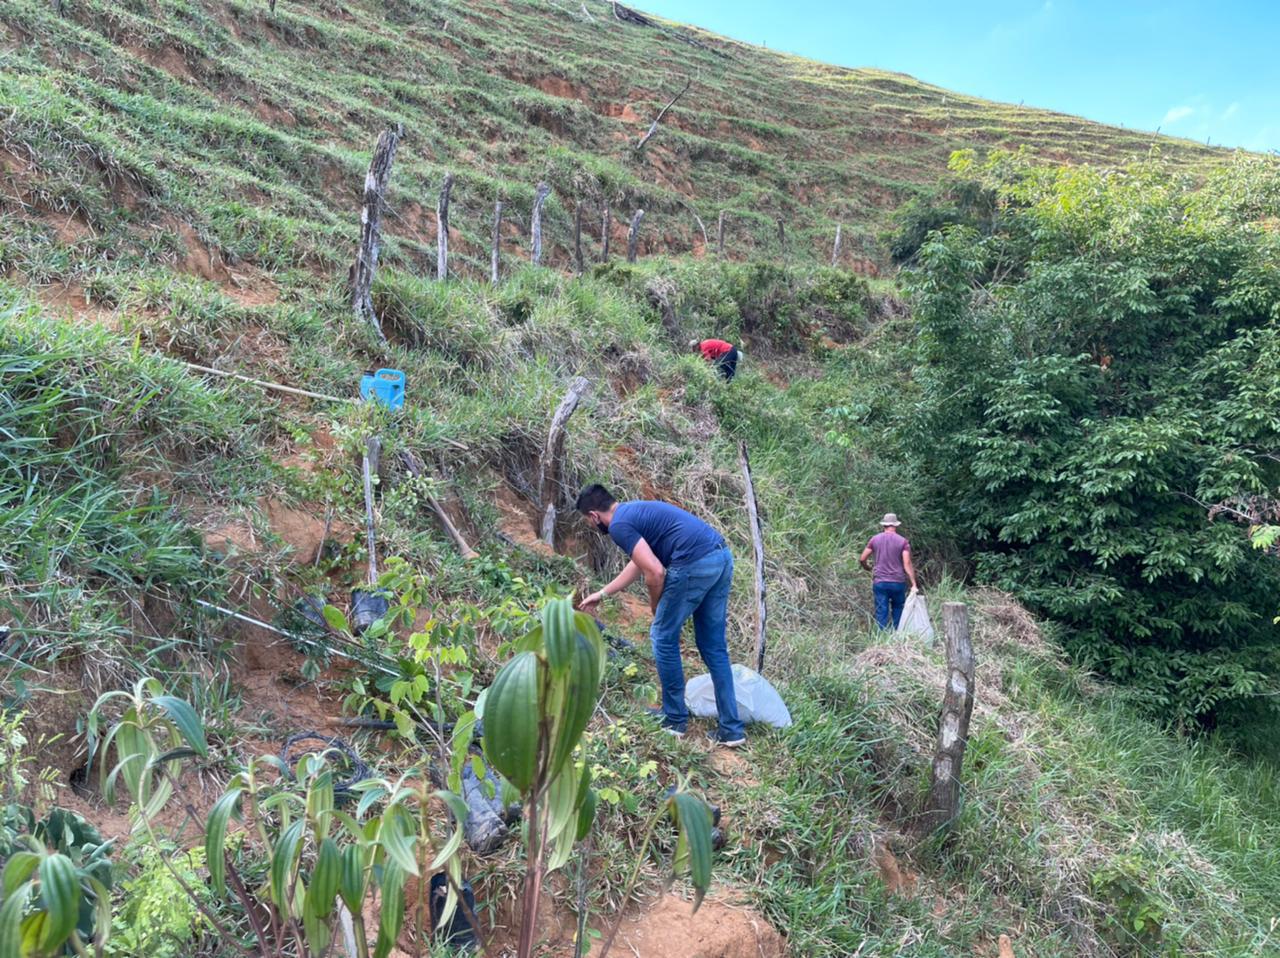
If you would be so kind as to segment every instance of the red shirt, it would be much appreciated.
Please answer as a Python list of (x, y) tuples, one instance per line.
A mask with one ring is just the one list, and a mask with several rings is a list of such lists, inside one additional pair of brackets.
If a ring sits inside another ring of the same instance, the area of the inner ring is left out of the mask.
[(732, 344), (723, 340), (713, 339), (708, 339), (701, 342), (699, 345), (700, 350), (705, 360), (709, 361), (713, 361), (718, 359), (734, 348)]

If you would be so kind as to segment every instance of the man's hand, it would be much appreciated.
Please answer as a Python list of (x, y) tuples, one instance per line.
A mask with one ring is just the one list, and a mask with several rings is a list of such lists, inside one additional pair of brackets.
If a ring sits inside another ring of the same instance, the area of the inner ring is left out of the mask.
[(600, 603), (605, 597), (604, 592), (598, 591), (586, 596), (581, 602), (579, 607), (582, 612), (594, 615)]

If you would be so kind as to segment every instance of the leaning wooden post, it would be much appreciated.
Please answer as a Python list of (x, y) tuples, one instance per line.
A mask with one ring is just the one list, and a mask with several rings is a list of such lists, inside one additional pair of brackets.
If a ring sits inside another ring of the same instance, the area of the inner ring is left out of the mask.
[(974, 703), (975, 663), (970, 637), (967, 607), (964, 603), (950, 602), (943, 605), (943, 621), (948, 672), (939, 726), (937, 744), (932, 764), (931, 784), (922, 820), (925, 829), (931, 831), (950, 826), (960, 811), (961, 785), (960, 777)]
[(438, 255), (437, 278), (441, 282), (448, 278), (448, 224), (450, 195), (454, 179), (453, 173), (449, 172), (444, 178), (439, 196), (437, 212), (437, 239)]
[(361, 215), (361, 235), (355, 263), (352, 270), (351, 303), (356, 319), (370, 323), (380, 339), (386, 340), (374, 308), (371, 293), (381, 242), (381, 216), (391, 169), (398, 143), (403, 134), (403, 126), (398, 124), (381, 132), (376, 144), (366, 177)]
[(539, 265), (542, 257), (542, 223), (541, 218), (543, 205), (551, 190), (550, 186), (546, 182), (538, 183), (536, 190), (531, 219), (532, 247), (531, 261), (535, 265)]
[(717, 258), (723, 259), (724, 255), (724, 247), (726, 216), (726, 211), (722, 210), (719, 214), (717, 232)]
[(601, 248), (600, 263), (607, 263), (609, 259), (610, 245), (611, 219), (611, 209), (606, 205), (603, 211), (602, 219), (601, 240)]
[[(428, 494), (426, 500), (447, 534), (454, 542), (465, 561), (478, 557), (478, 553), (470, 546), (451, 520), (439, 502), (432, 495)], [(400, 457), (402, 462), (413, 478), (417, 479), (423, 475), (423, 468), (421, 463), (411, 451), (403, 450)]]
[(838, 266), (841, 251), (842, 229), (842, 224), (837, 224), (834, 241), (831, 262), (832, 267)]
[(591, 381), (584, 377), (576, 377), (571, 383), (569, 389), (556, 410), (551, 423), (540, 461), (538, 484), (542, 514), (540, 533), (542, 541), (554, 548), (554, 536), (558, 501), (561, 490), (566, 424), (591, 386)]
[(585, 269), (582, 241), (582, 205), (580, 201), (575, 204), (575, 261), (577, 274), (580, 276), (584, 273)]
[(499, 285), (500, 271), (500, 247), (502, 216), (502, 200), (495, 200), (491, 252), (491, 281), (494, 286)]
[(627, 260), (630, 264), (636, 262), (638, 251), (639, 229), (641, 222), (646, 212), (642, 209), (637, 209), (633, 215), (628, 233), (627, 254)]
[(753, 542), (755, 562), (756, 642), (755, 671), (763, 673), (766, 650), (766, 634), (767, 616), (766, 587), (764, 575), (764, 551), (762, 527), (752, 477), (746, 444), (740, 441), (739, 446), (740, 463), (744, 479), (745, 491), (744, 495)]
[(785, 220), (779, 216), (776, 221), (777, 227), (777, 233), (780, 250), (785, 254), (786, 235), (785, 230)]

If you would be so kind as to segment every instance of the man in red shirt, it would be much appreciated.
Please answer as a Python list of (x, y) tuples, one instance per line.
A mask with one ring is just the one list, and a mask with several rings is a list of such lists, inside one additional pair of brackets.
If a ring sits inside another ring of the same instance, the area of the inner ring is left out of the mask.
[(740, 354), (734, 345), (726, 341), (718, 339), (707, 339), (702, 341), (694, 340), (689, 344), (692, 351), (701, 353), (704, 359), (710, 363), (714, 363), (727, 381), (731, 381), (736, 373), (736, 367)]
[[(876, 620), (881, 629), (888, 628), (891, 620), (894, 630), (899, 624), (907, 595), (907, 581), (913, 592), (918, 589), (912, 561), (909, 541), (899, 533), (900, 522), (895, 514), (887, 513), (881, 520), (882, 532), (870, 538), (859, 559), (863, 568), (873, 572), (873, 590)], [(868, 561), (874, 556), (874, 566)]]

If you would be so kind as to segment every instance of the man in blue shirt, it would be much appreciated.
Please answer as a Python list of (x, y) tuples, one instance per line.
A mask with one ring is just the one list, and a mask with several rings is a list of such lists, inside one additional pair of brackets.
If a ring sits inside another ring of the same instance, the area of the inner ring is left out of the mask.
[(598, 533), (607, 534), (631, 559), (616, 579), (582, 601), (582, 609), (591, 614), (603, 599), (619, 593), (643, 575), (654, 615), (650, 636), (662, 692), (663, 728), (680, 738), (684, 735), (689, 716), (685, 701), (685, 680), (680, 649), (680, 635), (686, 620), (693, 618), (696, 645), (712, 679), (719, 716), (716, 742), (731, 748), (745, 745), (744, 725), (739, 717), (726, 639), (726, 613), (733, 572), (733, 556), (721, 536), (705, 522), (671, 504), (653, 501), (617, 502), (606, 488), (596, 483), (582, 490), (575, 507)]

